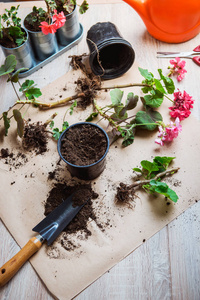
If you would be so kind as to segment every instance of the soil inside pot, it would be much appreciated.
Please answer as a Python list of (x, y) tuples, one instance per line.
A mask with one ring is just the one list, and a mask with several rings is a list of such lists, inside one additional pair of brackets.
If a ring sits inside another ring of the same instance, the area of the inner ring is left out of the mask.
[[(31, 19), (37, 18), (37, 21), (32, 23), (32, 24), (29, 23), (27, 19), (28, 18), (25, 18), (24, 23), (25, 28), (29, 30), (30, 31), (36, 32), (40, 32), (41, 30), (41, 23), (38, 19), (38, 13), (34, 12), (32, 12), (27, 16), (30, 17), (31, 17)], [(47, 13), (45, 16), (44, 14), (45, 21), (48, 22), (48, 18)]]
[(98, 161), (103, 156), (106, 151), (107, 147), (107, 140), (102, 130), (95, 126), (88, 124), (81, 124), (72, 127), (67, 131), (61, 143), (61, 153), (64, 159), (72, 164), (79, 166), (85, 166), (90, 165)]
[[(3, 36), (0, 40), (0, 45), (6, 48), (17, 48), (18, 46), (16, 42), (16, 38), (14, 37), (12, 37), (12, 41), (8, 36), (8, 28), (6, 28), (6, 30), (4, 32)], [(22, 31), (24, 32), (24, 36), (26, 36), (26, 34), (24, 30), (23, 29), (22, 27)]]

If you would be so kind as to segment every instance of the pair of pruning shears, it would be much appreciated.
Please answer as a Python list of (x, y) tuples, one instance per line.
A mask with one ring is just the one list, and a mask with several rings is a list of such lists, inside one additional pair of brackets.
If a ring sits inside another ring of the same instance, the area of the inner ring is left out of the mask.
[(200, 45), (197, 46), (197, 47), (192, 50), (194, 51), (186, 52), (157, 52), (157, 58), (173, 58), (177, 57), (182, 58), (191, 58), (199, 67), (200, 65)]

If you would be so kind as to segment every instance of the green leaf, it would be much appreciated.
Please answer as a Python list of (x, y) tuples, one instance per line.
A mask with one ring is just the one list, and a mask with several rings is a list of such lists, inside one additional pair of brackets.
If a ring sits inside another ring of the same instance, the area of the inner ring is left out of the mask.
[[(150, 111), (138, 111), (136, 115), (135, 122), (138, 125), (142, 125), (141, 127), (143, 129), (149, 130), (151, 131), (155, 129), (158, 125), (154, 123), (159, 120), (163, 118), (162, 117), (159, 112), (148, 110)], [(141, 124), (145, 124), (143, 125)]]
[(73, 113), (74, 108), (77, 107), (77, 100), (75, 100), (70, 107), (70, 115), (74, 114)]
[(162, 104), (163, 100), (163, 94), (158, 91), (152, 91), (153, 94), (149, 95), (145, 95), (144, 97), (145, 103), (146, 105), (153, 108), (157, 108)]
[(86, 120), (86, 122), (90, 122), (95, 118), (98, 116), (98, 112), (94, 112), (90, 114), (90, 115)]
[(16, 83), (19, 81), (19, 77), (18, 76), (21, 71), (24, 71), (29, 69), (27, 68), (21, 68), (19, 69), (11, 75), (9, 79), (6, 81), (9, 82), (10, 81)]
[(152, 160), (159, 166), (161, 166), (166, 170), (173, 159), (175, 159), (175, 157), (170, 157), (162, 156), (164, 157), (157, 156)]
[(138, 96), (137, 95), (133, 95), (135, 94), (131, 92), (127, 95), (127, 97), (125, 105), (126, 110), (130, 110), (135, 108), (137, 105), (138, 100)]
[(25, 93), (26, 97), (30, 100), (33, 100), (31, 99), (37, 98), (42, 95), (42, 94), (39, 88), (38, 88), (32, 87), (34, 88), (29, 88)]
[(61, 133), (58, 128), (54, 128), (53, 131), (53, 136), (55, 140), (58, 140), (61, 134)]
[(22, 85), (20, 89), (18, 90), (21, 91), (23, 91), (21, 90), (25, 91), (34, 85), (34, 81), (32, 80), (26, 80)]
[(69, 124), (66, 120), (62, 125), (62, 132), (68, 128), (69, 126)]
[(151, 180), (150, 183), (150, 191), (152, 192), (156, 192), (163, 195), (171, 200), (176, 203), (178, 199), (178, 197), (176, 193), (176, 192), (169, 188), (167, 184), (166, 183), (154, 180)]
[(85, 0), (84, 0), (79, 8), (79, 13), (82, 14), (86, 12), (88, 10), (89, 6), (88, 2)]
[(133, 168), (133, 171), (143, 173), (141, 169), (139, 168)]
[(16, 67), (17, 63), (16, 57), (14, 55), (10, 55), (6, 57), (5, 64), (0, 67), (0, 76), (2, 76), (10, 73), (13, 72)]
[(123, 91), (120, 91), (122, 90), (116, 88), (116, 89), (110, 91), (111, 100), (113, 105), (113, 106), (117, 106), (121, 104), (121, 100), (123, 96)]
[(53, 119), (49, 125), (51, 129), (54, 127), (54, 122)]
[(175, 87), (174, 83), (172, 79), (168, 77), (166, 77), (162, 74), (162, 70), (160, 69), (158, 69), (158, 70), (160, 77), (163, 81), (167, 91), (169, 94), (173, 94), (175, 90)]
[(139, 69), (141, 75), (146, 79), (150, 81), (153, 79), (153, 74), (149, 72), (148, 71), (147, 69), (143, 69), (139, 67), (138, 69)]
[(161, 93), (166, 94), (166, 92), (161, 83), (160, 80), (156, 79), (154, 79), (154, 81), (157, 91), (158, 89)]
[(3, 116), (4, 126), (5, 132), (5, 136), (7, 136), (9, 127), (10, 127), (10, 119), (7, 117), (8, 113), (9, 112), (3, 112)]
[(134, 142), (135, 128), (135, 124), (134, 124), (128, 128), (122, 128), (120, 127), (119, 131), (120, 131), (123, 138), (123, 140), (122, 144), (125, 148), (126, 147), (130, 145)]
[(147, 160), (142, 160), (141, 162), (141, 166), (142, 166), (144, 170), (148, 171), (147, 178), (150, 178), (151, 173), (156, 172), (154, 171), (159, 171), (159, 169), (157, 165), (155, 164), (157, 163), (153, 163)]
[(24, 121), (23, 119), (20, 111), (16, 109), (13, 110), (13, 115), (17, 123), (17, 132), (20, 138), (21, 137), (22, 139), (24, 132)]

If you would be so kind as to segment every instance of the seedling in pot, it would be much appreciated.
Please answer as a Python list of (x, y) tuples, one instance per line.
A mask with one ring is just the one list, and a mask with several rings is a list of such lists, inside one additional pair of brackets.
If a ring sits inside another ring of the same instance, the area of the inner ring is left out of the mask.
[(19, 5), (16, 7), (13, 6), (9, 9), (11, 10), (5, 9), (6, 12), (2, 15), (0, 17), (0, 44), (5, 47), (8, 48), (15, 48), (21, 45), (26, 41), (27, 37), (25, 32), (22, 28), (21, 24), (21, 20), (17, 15), (19, 7)]

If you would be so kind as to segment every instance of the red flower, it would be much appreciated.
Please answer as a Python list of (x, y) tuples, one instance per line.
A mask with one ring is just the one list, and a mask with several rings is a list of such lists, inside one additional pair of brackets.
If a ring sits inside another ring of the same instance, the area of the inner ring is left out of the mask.
[(168, 108), (171, 110), (170, 114), (172, 118), (176, 118), (178, 117), (180, 121), (181, 121), (188, 117), (191, 113), (190, 109), (194, 107), (193, 106), (194, 101), (191, 96), (184, 91), (183, 94), (179, 91), (174, 93), (174, 105), (171, 107)]
[(45, 22), (41, 22), (41, 26), (40, 26), (43, 33), (46, 35), (50, 33), (53, 34), (55, 33), (57, 28), (56, 28), (55, 24), (50, 24), (50, 26), (47, 22), (43, 21)]
[(63, 12), (62, 12), (58, 14), (57, 15), (57, 10), (54, 10), (54, 14), (52, 18), (53, 22), (55, 22), (54, 24), (56, 28), (57, 29), (61, 27), (65, 24), (66, 20), (66, 17), (65, 17)]

